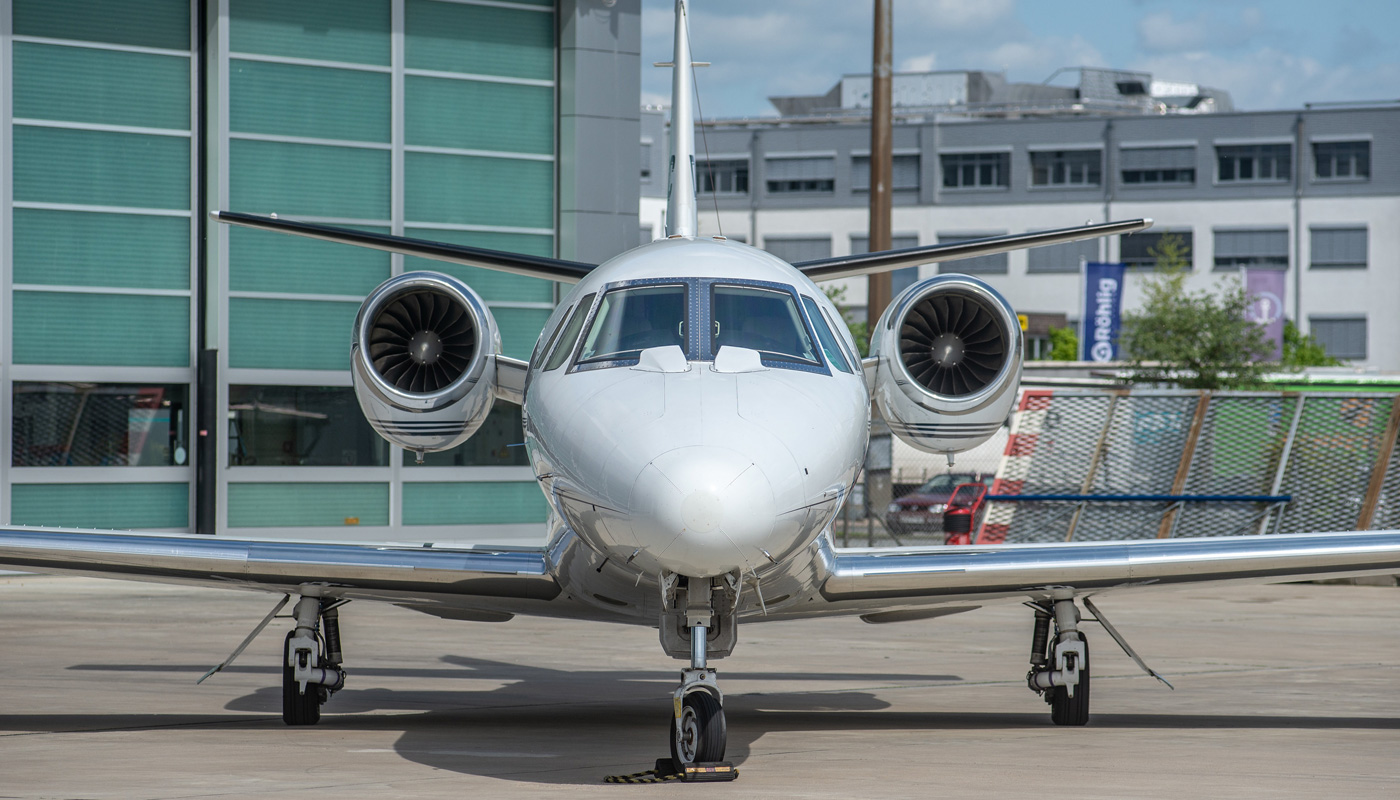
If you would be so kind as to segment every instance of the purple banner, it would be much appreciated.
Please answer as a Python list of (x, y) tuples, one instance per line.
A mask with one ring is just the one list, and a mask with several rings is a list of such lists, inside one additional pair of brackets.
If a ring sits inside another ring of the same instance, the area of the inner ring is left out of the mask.
[(1086, 361), (1102, 362), (1117, 361), (1120, 356), (1118, 340), (1121, 323), (1122, 289), (1126, 265), (1122, 263), (1108, 263), (1090, 262), (1085, 264), (1085, 287), (1082, 329), (1082, 358)]
[(1245, 269), (1245, 288), (1252, 301), (1246, 312), (1248, 319), (1264, 327), (1265, 337), (1273, 343), (1273, 350), (1265, 356), (1271, 361), (1281, 360), (1284, 323), (1284, 305), (1286, 286), (1286, 271), (1274, 269)]

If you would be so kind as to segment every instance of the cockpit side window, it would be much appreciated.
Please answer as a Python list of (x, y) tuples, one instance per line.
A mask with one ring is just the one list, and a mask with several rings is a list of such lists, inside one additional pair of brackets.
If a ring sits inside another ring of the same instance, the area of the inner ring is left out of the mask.
[(540, 369), (543, 365), (543, 358), (550, 350), (569, 319), (570, 311), (566, 310), (561, 316), (547, 339), (543, 339), (537, 345), (535, 353), (532, 355), (531, 364), (532, 369)]
[(817, 303), (811, 298), (803, 296), (802, 300), (827, 360), (837, 369), (849, 374), (852, 370), (836, 341), (835, 336), (828, 326)]
[(687, 350), (687, 287), (683, 285), (649, 285), (614, 289), (604, 295), (578, 355), (579, 363), (636, 359), (644, 349), (674, 345)]
[(596, 294), (589, 294), (580, 302), (555, 346), (554, 350), (544, 368), (546, 372), (555, 369), (562, 365), (572, 352), (576, 341), (588, 313), (592, 306)]
[(717, 353), (722, 346), (734, 346), (758, 351), (766, 358), (821, 365), (794, 298), (790, 293), (778, 290), (717, 284), (713, 288), (711, 337), (712, 351)]

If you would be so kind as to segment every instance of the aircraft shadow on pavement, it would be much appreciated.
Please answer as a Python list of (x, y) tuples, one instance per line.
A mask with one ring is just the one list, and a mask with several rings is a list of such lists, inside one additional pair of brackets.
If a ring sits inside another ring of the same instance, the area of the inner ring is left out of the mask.
[[(667, 753), (670, 695), (676, 681), (676, 671), (575, 671), (448, 655), (439, 669), (351, 668), (349, 685), (326, 704), (319, 728), (401, 731), (393, 751), (407, 760), (438, 769), (514, 781), (565, 784), (596, 784), (604, 775), (642, 771)], [(917, 733), (1050, 727), (1048, 713), (1029, 697), (1026, 713), (901, 712), (868, 690), (824, 690), (811, 683), (834, 680), (877, 683), (962, 681), (955, 675), (792, 673), (742, 672), (721, 671), (735, 692), (725, 697), (729, 732), (726, 758), (742, 766), (754, 742), (768, 732), (904, 731)], [(1105, 713), (1095, 714), (1089, 725), (1098, 728), (1192, 729), (1207, 728), (1272, 729), (1400, 729), (1400, 721), (1389, 718)], [(143, 716), (140, 726), (221, 724), (282, 729), (280, 685), (269, 686), (227, 702), (224, 711), (243, 712), (236, 716), (174, 715), (167, 722)], [(441, 680), (444, 688), (354, 688), (357, 676)], [(81, 670), (200, 672), (194, 665), (87, 665), (68, 667)], [(65, 716), (24, 720), (26, 729), (71, 729), (78, 720)], [(103, 720), (85, 715), (81, 729), (130, 727), (131, 718)], [(281, 675), (278, 667), (246, 666), (231, 671), (268, 675), (271, 684)], [(449, 686), (454, 679), (495, 684), (477, 689)], [(740, 682), (760, 682), (759, 690), (732, 687)], [(247, 712), (268, 716), (249, 720)], [(772, 692), (760, 683), (774, 681)], [(415, 712), (385, 715), (375, 711)]]

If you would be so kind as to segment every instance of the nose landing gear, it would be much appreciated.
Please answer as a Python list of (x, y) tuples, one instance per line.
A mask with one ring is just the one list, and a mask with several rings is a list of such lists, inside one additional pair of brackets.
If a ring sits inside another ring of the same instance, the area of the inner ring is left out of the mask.
[(737, 578), (717, 579), (718, 586), (710, 580), (666, 575), (662, 581), (663, 612), (661, 619), (662, 643), (669, 655), (685, 657), (681, 645), (684, 638), (688, 638), (690, 666), (681, 671), (681, 683), (674, 693), (669, 737), (672, 773), (687, 781), (731, 781), (738, 776), (731, 763), (723, 761), (727, 743), (727, 724), (723, 708), (723, 696), (717, 684), (717, 674), (707, 663), (712, 651), (717, 658), (728, 654), (735, 643), (734, 613), (737, 602)]

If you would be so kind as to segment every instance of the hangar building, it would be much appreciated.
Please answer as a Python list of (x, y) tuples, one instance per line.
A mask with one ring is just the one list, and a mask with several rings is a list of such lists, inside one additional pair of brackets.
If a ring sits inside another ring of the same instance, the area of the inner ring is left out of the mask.
[(359, 302), (372, 287), (403, 270), (433, 268), (461, 276), (488, 300), (510, 356), (526, 356), (559, 295), (555, 284), (211, 223), (207, 212), (224, 208), (586, 261), (602, 260), (635, 243), (638, 189), (630, 174), (612, 166), (637, 163), (640, 25), (638, 0), (193, 0), (3, 0), (0, 20), (0, 415), (0, 523), (164, 530), (275, 537), (384, 539), (401, 524), (417, 539), (469, 535), (474, 524), (537, 533), (546, 508), (524, 458), (518, 408), (500, 405), (480, 435), (420, 467), (373, 434), (353, 399), (348, 368), (349, 333)]

